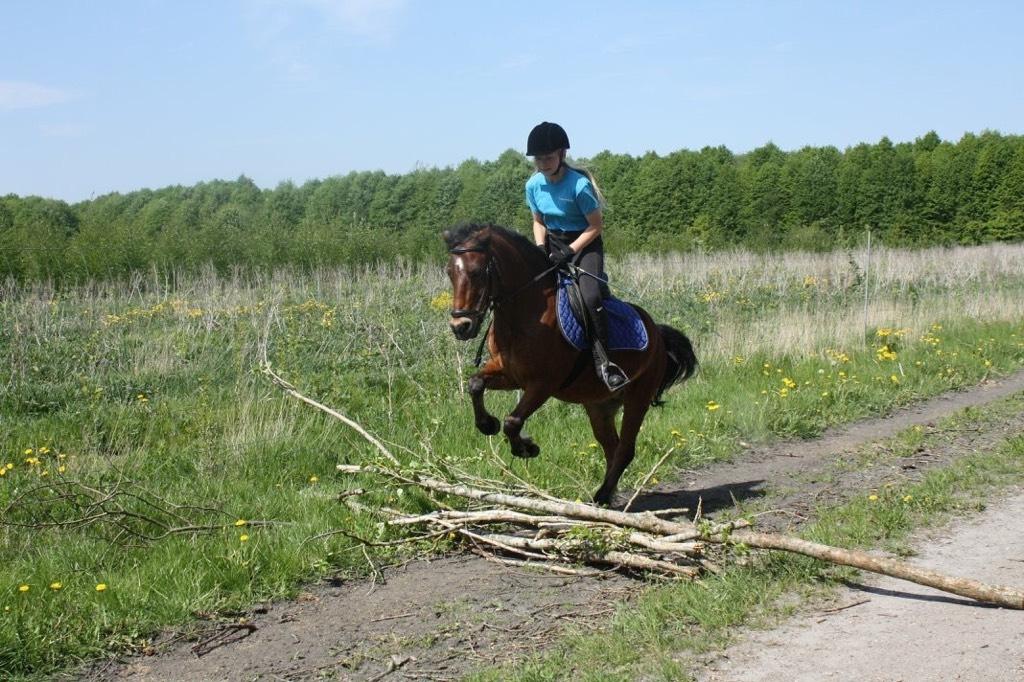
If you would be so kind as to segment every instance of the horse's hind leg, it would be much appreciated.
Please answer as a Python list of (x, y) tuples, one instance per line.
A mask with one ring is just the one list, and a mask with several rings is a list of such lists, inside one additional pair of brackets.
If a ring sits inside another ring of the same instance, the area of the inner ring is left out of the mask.
[(550, 391), (534, 388), (527, 388), (513, 410), (504, 420), (504, 432), (509, 442), (512, 454), (517, 457), (528, 458), (537, 456), (540, 452), (539, 446), (530, 438), (521, 433), (525, 422), (536, 410), (540, 408), (550, 395)]
[(610, 505), (622, 474), (635, 456), (636, 439), (641, 425), (649, 407), (649, 402), (645, 399), (634, 399), (625, 403), (618, 444), (611, 458), (607, 460), (607, 466), (604, 480), (601, 486), (595, 494), (594, 499), (599, 504)]
[(619, 444), (619, 437), (615, 424), (615, 415), (621, 407), (617, 400), (597, 403), (589, 403), (585, 405), (593, 433), (603, 451), (607, 467), (610, 467)]

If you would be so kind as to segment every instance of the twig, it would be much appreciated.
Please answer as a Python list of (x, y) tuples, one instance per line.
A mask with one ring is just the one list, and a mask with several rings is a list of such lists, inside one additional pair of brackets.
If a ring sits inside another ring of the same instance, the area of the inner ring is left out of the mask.
[(820, 613), (825, 614), (835, 613), (867, 603), (872, 600), (868, 598), (857, 601), (838, 607), (821, 610)]
[(349, 426), (370, 443), (395, 466), (401, 466), (399, 460), (378, 440), (357, 423), (337, 411), (301, 394), (293, 385), (283, 379), (273, 371), (266, 356), (266, 347), (262, 347), (264, 352), (262, 371), (280, 388), (293, 397), (322, 411)]
[(628, 512), (633, 503), (643, 490), (646, 485), (660, 467), (665, 461), (675, 450), (675, 446), (671, 446), (648, 473), (640, 483), (633, 494), (627, 502), (622, 511)]
[[(222, 625), (217, 632), (191, 647), (191, 651), (197, 658), (205, 655), (215, 649), (230, 643), (238, 641), (248, 636), (257, 630), (257, 626), (251, 623), (234, 623)], [(233, 634), (241, 634), (241, 636), (236, 638), (229, 637)]]

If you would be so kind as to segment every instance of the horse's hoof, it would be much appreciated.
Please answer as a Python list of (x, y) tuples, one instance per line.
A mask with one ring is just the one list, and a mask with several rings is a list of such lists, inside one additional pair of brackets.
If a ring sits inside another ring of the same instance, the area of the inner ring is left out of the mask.
[(495, 435), (500, 432), (501, 424), (497, 418), (493, 416), (489, 416), (487, 419), (476, 422), (476, 426), (481, 433), (490, 436)]
[(527, 459), (537, 457), (540, 453), (540, 448), (532, 439), (523, 437), (518, 447), (512, 447), (512, 454), (517, 457)]
[(614, 495), (614, 490), (610, 490), (606, 491), (602, 486), (594, 495), (594, 503), (599, 506), (610, 507), (612, 503)]

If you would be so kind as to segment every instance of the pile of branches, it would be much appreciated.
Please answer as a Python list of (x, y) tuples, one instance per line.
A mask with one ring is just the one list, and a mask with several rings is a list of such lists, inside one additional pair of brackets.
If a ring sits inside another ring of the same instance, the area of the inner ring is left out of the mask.
[[(478, 480), (485, 488), (449, 482), (438, 478), (394, 470), (383, 466), (338, 465), (338, 471), (348, 474), (375, 474), (395, 484), (420, 487), (439, 509), (426, 514), (410, 515), (394, 509), (380, 509), (391, 526), (420, 527), (422, 538), (442, 536), (461, 537), (472, 550), (493, 561), (518, 565), (531, 564), (559, 573), (586, 575), (600, 572), (581, 567), (592, 566), (638, 571), (670, 577), (697, 578), (703, 569), (718, 572), (720, 568), (707, 558), (707, 544), (702, 538), (709, 535), (727, 537), (734, 529), (750, 525), (745, 521), (714, 525), (675, 521), (671, 519), (688, 510), (678, 509), (641, 513), (623, 512), (555, 498), (536, 490), (520, 495), (501, 491), (493, 482)], [(446, 503), (443, 496), (463, 498), (464, 502), (456, 509)]]
[[(630, 513), (544, 496), (524, 496), (483, 489), (427, 476), (405, 473), (382, 466), (337, 465), (340, 472), (348, 474), (375, 474), (398, 484), (417, 486), (434, 498), (440, 508), (428, 514), (409, 516), (394, 510), (383, 510), (392, 525), (424, 527), (423, 538), (449, 533), (464, 537), (475, 550), (494, 560), (517, 564), (530, 564), (558, 572), (578, 574), (597, 573), (577, 566), (607, 566), (693, 580), (705, 571), (718, 572), (721, 566), (707, 559), (710, 546), (788, 551), (835, 564), (887, 575), (987, 603), (1024, 610), (1024, 591), (1011, 587), (991, 585), (967, 578), (951, 577), (889, 558), (825, 545), (790, 536), (756, 531), (744, 520), (718, 524), (665, 518), (653, 512)], [(470, 500), (469, 509), (453, 509), (436, 494)], [(667, 510), (676, 515), (683, 510)]]

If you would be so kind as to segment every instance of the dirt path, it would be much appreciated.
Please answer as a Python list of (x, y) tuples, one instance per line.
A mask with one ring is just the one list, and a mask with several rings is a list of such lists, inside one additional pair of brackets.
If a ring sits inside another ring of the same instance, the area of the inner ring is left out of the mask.
[[(246, 621), (256, 629), (226, 629), (212, 623), (196, 641), (184, 642), (171, 639), (157, 643), (155, 655), (92, 667), (75, 678), (89, 682), (116, 680), (300, 680), (311, 679), (378, 680), (395, 670), (422, 679), (453, 679), (475, 668), (533, 653), (556, 639), (557, 632), (568, 622), (598, 627), (615, 603), (641, 588), (643, 584), (613, 575), (601, 580), (558, 577), (501, 567), (473, 557), (457, 556), (384, 570), (385, 581), (316, 586), (296, 601), (256, 608)], [(772, 508), (785, 510), (785, 515), (763, 517), (762, 526), (785, 527), (800, 519), (822, 501), (837, 502), (888, 480), (914, 478), (963, 454), (990, 446), (1024, 430), (1024, 413), (996, 428), (951, 434), (947, 445), (874, 466), (845, 467), (854, 449), (918, 424), (926, 427), (947, 414), (1024, 391), (1024, 371), (1000, 381), (949, 394), (880, 419), (867, 420), (829, 433), (812, 441), (791, 442), (747, 451), (740, 460), (691, 473), (675, 484), (664, 484), (637, 500), (636, 509), (695, 507), (700, 499), (705, 515), (734, 504), (753, 505), (771, 491)], [(1024, 549), (1018, 545), (1018, 558), (1024, 558)]]

